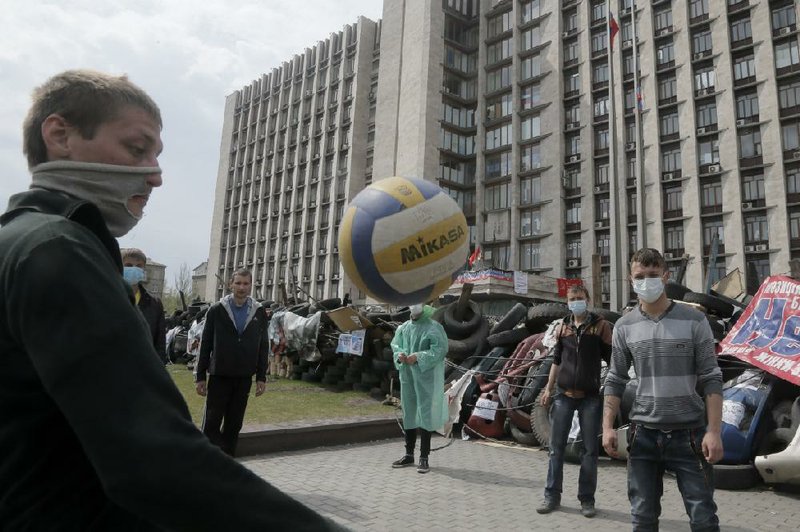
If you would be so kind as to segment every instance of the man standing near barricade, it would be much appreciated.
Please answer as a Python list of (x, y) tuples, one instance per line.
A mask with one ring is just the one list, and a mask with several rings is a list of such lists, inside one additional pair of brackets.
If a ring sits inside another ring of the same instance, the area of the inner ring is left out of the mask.
[(166, 329), (164, 309), (161, 300), (148, 292), (143, 284), (146, 280), (146, 268), (147, 258), (142, 250), (135, 248), (126, 248), (121, 251), (123, 266), (123, 276), (133, 290), (136, 304), (148, 325), (152, 342), (157, 353), (162, 362), (166, 364), (168, 361), (166, 353)]
[(571, 313), (557, 329), (557, 343), (553, 350), (554, 359), (541, 401), (543, 406), (548, 406), (552, 399), (548, 473), (543, 503), (536, 509), (539, 514), (550, 513), (560, 506), (562, 490), (564, 454), (574, 414), (577, 410), (583, 445), (579, 477), (578, 496), (581, 506), (581, 514), (588, 518), (596, 516), (595, 499), (601, 418), (601, 400), (600, 391), (601, 361), (610, 362), (612, 331), (612, 324), (587, 309), (590, 298), (588, 291), (583, 285), (570, 286), (567, 294), (568, 306)]
[(0, 391), (0, 523), (2, 530), (193, 530), (274, 530), (313, 531), (339, 528), (267, 483), (210, 444), (193, 423), (185, 401), (158, 357), (125, 279), (117, 239), (130, 231), (139, 221), (153, 189), (163, 184), (158, 159), (162, 147), (160, 110), (153, 100), (126, 77), (76, 69), (55, 75), (34, 91), (32, 104), (23, 127), (23, 147), (32, 176), (31, 189), (12, 196), (0, 222), (0, 362), (3, 382)]
[(667, 299), (663, 284), (669, 279), (664, 258), (656, 249), (642, 248), (633, 255), (630, 266), (632, 285), (639, 298), (639, 305), (615, 323), (612, 345), (612, 361), (604, 387), (603, 445), (609, 455), (617, 457), (617, 436), (614, 425), (632, 363), (639, 381), (629, 417), (631, 421), (628, 431), (628, 490), (634, 531), (657, 530), (663, 492), (663, 473), (668, 469), (674, 472), (693, 531), (716, 531), (720, 529), (714, 499), (713, 464), (722, 458), (723, 450), (721, 439), (722, 377), (715, 355), (713, 334), (703, 313)]
[[(254, 374), (256, 375), (256, 397), (261, 396), (265, 392), (268, 343), (267, 334), (268, 323), (263, 307), (250, 296), (252, 277), (250, 270), (240, 269), (233, 274), (230, 285), (232, 293), (210, 307), (206, 314), (196, 372), (196, 388), (199, 395), (207, 397), (203, 431), (211, 441), (229, 455), (234, 456), (240, 430), (242, 425)], [(207, 385), (207, 373), (211, 376)]]
[(391, 467), (398, 468), (414, 465), (414, 453), (418, 432), (420, 436), (420, 458), (417, 471), (425, 474), (430, 470), (428, 461), (430, 450), (431, 433), (443, 427), (448, 418), (447, 404), (444, 398), (444, 374), (445, 358), (448, 348), (447, 337), (441, 324), (431, 319), (434, 309), (425, 305), (414, 305), (410, 307), (411, 319), (398, 327), (391, 344), (394, 355), (395, 366), (398, 370), (401, 389), (401, 403), (403, 414), (403, 427), (405, 434), (405, 455), (393, 463)]

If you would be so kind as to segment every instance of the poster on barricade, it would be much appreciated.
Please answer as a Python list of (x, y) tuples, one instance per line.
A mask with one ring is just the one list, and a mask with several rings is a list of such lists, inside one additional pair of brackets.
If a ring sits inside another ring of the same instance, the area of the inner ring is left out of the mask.
[(740, 359), (794, 384), (800, 385), (800, 282), (785, 276), (772, 276), (765, 279), (758, 291), (732, 329), (720, 344), (719, 354), (730, 355)]

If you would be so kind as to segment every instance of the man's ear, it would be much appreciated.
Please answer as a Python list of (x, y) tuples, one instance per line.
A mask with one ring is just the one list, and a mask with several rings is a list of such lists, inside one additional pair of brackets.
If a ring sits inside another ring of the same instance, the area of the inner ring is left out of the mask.
[(46, 148), (47, 156), (47, 160), (51, 160), (68, 159), (70, 155), (69, 138), (72, 128), (66, 120), (61, 115), (55, 114), (50, 114), (43, 122), (41, 126), (41, 133)]

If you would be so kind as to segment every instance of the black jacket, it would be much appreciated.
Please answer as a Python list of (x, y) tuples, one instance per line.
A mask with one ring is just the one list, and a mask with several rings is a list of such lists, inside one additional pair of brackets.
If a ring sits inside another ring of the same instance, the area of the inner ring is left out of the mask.
[(206, 380), (206, 374), (233, 377), (244, 377), (256, 375), (256, 381), (266, 381), (266, 366), (268, 350), (267, 319), (263, 309), (257, 302), (248, 297), (250, 309), (243, 333), (239, 334), (234, 323), (231, 306), (233, 297), (229, 295), (210, 307), (206, 314), (200, 350), (196, 370), (198, 382)]
[(166, 326), (163, 305), (159, 298), (152, 296), (140, 283), (139, 287), (140, 297), (138, 307), (148, 325), (153, 345), (162, 362), (166, 363), (167, 359), (165, 346), (166, 342)]
[(324, 530), (332, 526), (314, 512), (285, 495), (214, 447), (192, 422), (186, 403), (157, 357), (129, 286), (123, 281), (119, 249), (95, 205), (58, 193), (35, 189), (11, 197), (8, 210), (0, 219), (0, 476), (0, 526), (4, 531), (27, 530), (297, 530)]
[(558, 329), (558, 340), (554, 350), (554, 364), (559, 365), (557, 380), (558, 387), (562, 389), (571, 389), (583, 391), (588, 395), (597, 395), (600, 387), (601, 359), (610, 364), (612, 329), (612, 325), (596, 314), (589, 312), (587, 317), (580, 327), (576, 327), (572, 315), (564, 319), (564, 324)]

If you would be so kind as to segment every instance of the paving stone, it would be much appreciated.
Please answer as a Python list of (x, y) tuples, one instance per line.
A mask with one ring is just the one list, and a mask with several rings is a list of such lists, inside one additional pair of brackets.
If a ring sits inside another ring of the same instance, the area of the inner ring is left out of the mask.
[[(540, 529), (575, 531), (579, 526), (597, 532), (630, 530), (630, 510), (626, 488), (625, 463), (602, 459), (598, 473), (597, 516), (591, 520), (581, 516), (577, 493), (578, 465), (565, 464), (561, 510), (545, 515), (536, 514), (534, 508), (542, 498), (547, 469), (547, 454), (536, 449), (457, 440), (450, 446), (430, 456), (431, 471), (425, 475), (417, 474), (416, 468), (392, 469), (390, 465), (403, 451), (402, 441), (398, 439), (369, 443), (272, 454), (244, 459), (242, 463), (266, 480), (323, 514), (355, 531), (457, 530)], [(762, 487), (744, 491), (717, 491), (715, 495), (723, 531), (739, 532), (796, 530), (800, 521), (800, 495), (775, 491)], [(666, 532), (689, 531), (689, 524), (674, 478), (665, 477), (660, 530)], [(432, 444), (433, 448), (444, 443), (438, 438)]]

